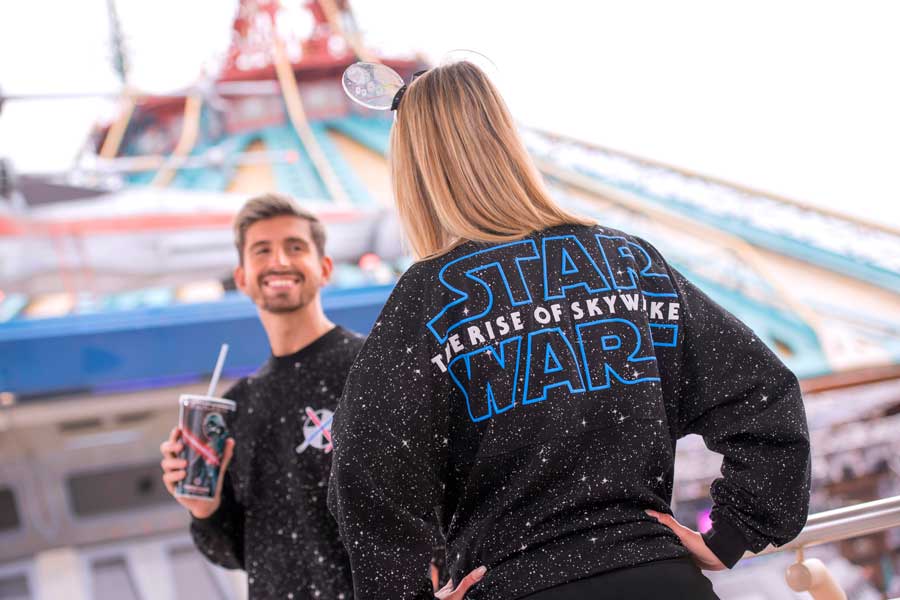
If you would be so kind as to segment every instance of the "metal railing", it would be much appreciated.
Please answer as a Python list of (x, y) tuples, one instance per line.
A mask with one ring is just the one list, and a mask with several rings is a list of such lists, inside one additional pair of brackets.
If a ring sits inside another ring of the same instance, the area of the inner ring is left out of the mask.
[(803, 555), (804, 549), (814, 546), (870, 534), (900, 526), (900, 495), (810, 515), (804, 528), (794, 540), (780, 547), (769, 547), (758, 553), (746, 553), (744, 559), (773, 553), (794, 551), (798, 553), (797, 562), (789, 567), (785, 577), (789, 587), (795, 591), (805, 591), (810, 593), (815, 600), (846, 600), (846, 596), (822, 562), (817, 559), (805, 559)]

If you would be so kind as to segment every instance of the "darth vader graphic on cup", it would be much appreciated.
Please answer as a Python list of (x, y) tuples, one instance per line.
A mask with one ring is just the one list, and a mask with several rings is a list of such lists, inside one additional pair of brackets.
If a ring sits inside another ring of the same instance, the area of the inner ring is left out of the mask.
[(179, 422), (184, 449), (181, 457), (187, 461), (186, 476), (176, 487), (176, 495), (205, 499), (212, 499), (215, 495), (220, 474), (222, 457), (229, 434), (228, 420), (236, 407), (234, 401), (206, 396), (182, 395), (179, 402), (180, 408)]

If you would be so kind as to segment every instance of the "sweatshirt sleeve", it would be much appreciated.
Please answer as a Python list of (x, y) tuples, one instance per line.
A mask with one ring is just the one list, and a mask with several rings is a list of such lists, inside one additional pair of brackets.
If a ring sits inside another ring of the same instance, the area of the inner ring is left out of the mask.
[(747, 550), (758, 552), (770, 544), (783, 545), (797, 536), (805, 524), (809, 505), (810, 477), (810, 444), (805, 412), (797, 378), (752, 330), (706, 295), (674, 268), (667, 268), (680, 300), (680, 341), (673, 366), (660, 359), (661, 374), (675, 390), (674, 408), (678, 437), (691, 433), (700, 435), (709, 449), (724, 456), (720, 476), (711, 485), (713, 527), (703, 536), (708, 546), (727, 567), (732, 568)]
[(244, 569), (244, 508), (236, 499), (230, 473), (226, 472), (223, 484), (221, 504), (217, 511), (205, 519), (192, 518), (190, 528), (192, 537), (197, 549), (213, 563), (229, 569)]
[(415, 264), (400, 280), (386, 303), (348, 376), (333, 426), (334, 451), (328, 501), (350, 558), (356, 600), (405, 600), (433, 598), (429, 572), (434, 540), (433, 507), (439, 503), (438, 448), (434, 404), (444, 399), (432, 375), (427, 332), (422, 317), (425, 302), (420, 285), (414, 281)]

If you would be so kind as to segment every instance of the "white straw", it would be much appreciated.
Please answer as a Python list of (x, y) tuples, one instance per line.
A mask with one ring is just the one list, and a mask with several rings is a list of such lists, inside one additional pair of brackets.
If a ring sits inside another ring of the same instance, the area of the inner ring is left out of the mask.
[(228, 352), (228, 344), (222, 344), (216, 365), (209, 386), (207, 395), (212, 397), (215, 393), (216, 388), (223, 368), (226, 356)]

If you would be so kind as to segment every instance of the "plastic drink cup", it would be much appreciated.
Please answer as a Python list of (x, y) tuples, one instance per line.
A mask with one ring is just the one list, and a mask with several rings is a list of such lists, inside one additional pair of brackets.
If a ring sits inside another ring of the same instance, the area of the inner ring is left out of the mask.
[(215, 497), (220, 474), (222, 458), (227, 438), (230, 437), (229, 424), (231, 416), (236, 409), (236, 404), (231, 400), (209, 396), (184, 394), (179, 397), (179, 426), (184, 447), (179, 458), (187, 460), (186, 477), (176, 484), (175, 492), (177, 496), (211, 500)]

